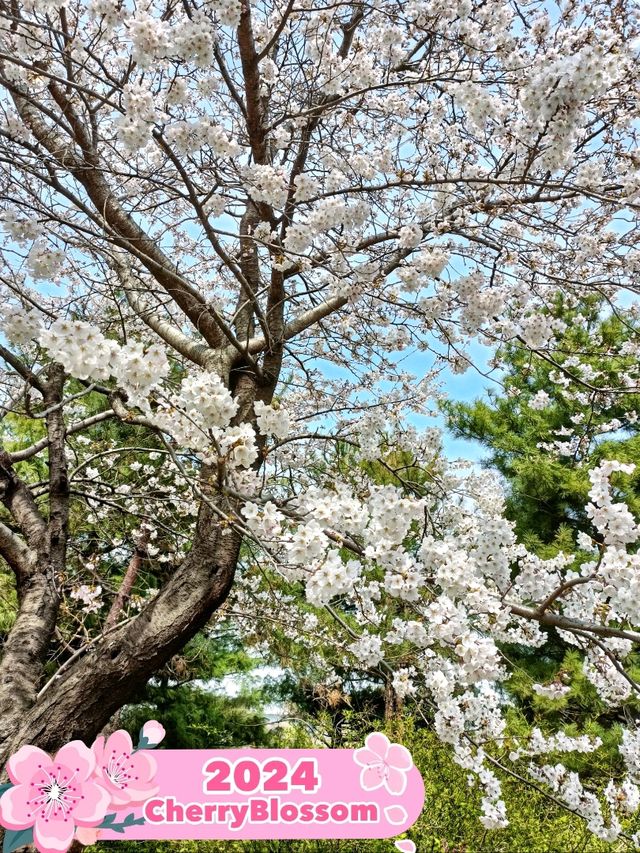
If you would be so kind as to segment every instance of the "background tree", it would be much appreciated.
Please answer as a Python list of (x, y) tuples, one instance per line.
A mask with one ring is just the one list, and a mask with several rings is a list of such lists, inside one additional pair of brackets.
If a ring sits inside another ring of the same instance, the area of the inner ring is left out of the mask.
[[(590, 486), (589, 473), (607, 458), (638, 465), (640, 454), (636, 411), (640, 401), (633, 388), (623, 397), (599, 391), (615, 382), (633, 363), (634, 329), (635, 312), (622, 309), (603, 319), (602, 304), (594, 298), (577, 312), (558, 301), (553, 314), (567, 326), (552, 353), (533, 353), (517, 343), (504, 347), (499, 353), (500, 383), (471, 403), (444, 401), (448, 427), (456, 436), (477, 441), (486, 451), (481, 464), (499, 471), (505, 480), (507, 493), (505, 510), (523, 542), (541, 556), (553, 557), (560, 552), (574, 554), (580, 564), (589, 561), (593, 546), (602, 547), (602, 537), (586, 511)], [(505, 648), (509, 658), (518, 662), (507, 686), (519, 703), (512, 724), (588, 732), (602, 738), (608, 746), (608, 762), (616, 762), (617, 747), (611, 735), (617, 723), (637, 715), (637, 697), (632, 695), (622, 707), (612, 710), (584, 676), (580, 653), (552, 628), (543, 647), (533, 650), (519, 645)], [(638, 513), (640, 494), (637, 467), (633, 474), (617, 474), (615, 495)], [(539, 685), (551, 684), (548, 695)], [(638, 661), (634, 655), (633, 670), (638, 673)], [(554, 685), (561, 690), (554, 696)], [(589, 772), (599, 773), (596, 765)]]
[[(135, 698), (135, 703), (119, 713), (118, 726), (137, 734), (148, 719), (162, 719), (166, 733), (163, 743), (168, 748), (188, 748), (192, 749), (271, 746), (275, 741), (270, 736), (263, 709), (269, 698), (263, 689), (252, 687), (248, 678), (257, 663), (245, 651), (236, 633), (218, 630), (205, 632), (192, 640), (181, 654), (177, 656), (148, 682)], [(234, 685), (235, 695), (226, 695), (224, 680)]]
[[(635, 311), (620, 309), (603, 320), (601, 301), (594, 299), (579, 311), (567, 309), (560, 299), (553, 313), (566, 327), (551, 355), (534, 353), (517, 343), (502, 347), (496, 359), (500, 367), (499, 387), (489, 389), (487, 399), (479, 398), (472, 403), (444, 401), (448, 428), (458, 437), (475, 440), (488, 451), (482, 463), (498, 470), (508, 483), (506, 511), (524, 542), (541, 553), (553, 553), (552, 547), (574, 549), (578, 532), (600, 539), (585, 511), (590, 485), (588, 472), (604, 459), (613, 458), (636, 465), (640, 459), (637, 416), (640, 400), (633, 387), (624, 395), (607, 393), (635, 363)], [(638, 473), (631, 476), (619, 475), (616, 492), (636, 514), (639, 509)]]

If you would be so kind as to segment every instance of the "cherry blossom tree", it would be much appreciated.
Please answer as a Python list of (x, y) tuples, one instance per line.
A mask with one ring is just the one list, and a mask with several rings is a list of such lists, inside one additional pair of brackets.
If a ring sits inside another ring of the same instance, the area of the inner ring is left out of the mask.
[[(288, 617), (297, 632), (301, 605), (255, 580), (265, 568), (305, 590), (307, 604), (332, 615), (338, 645), (352, 665), (381, 667), (399, 694), (428, 691), (438, 733), (485, 789), (482, 820), (490, 828), (507, 821), (489, 744), (504, 736), (503, 680), (509, 670), (499, 643), (543, 644), (550, 628), (584, 651), (586, 674), (614, 707), (638, 688), (624, 663), (639, 638), (637, 524), (610, 484), (629, 469), (613, 460), (593, 470), (589, 514), (601, 536), (592, 560), (576, 565), (572, 556), (541, 560), (516, 541), (497, 478), (446, 464), (437, 431), (418, 419), (432, 413), (447, 375), (477, 368), (476, 346), (512, 342), (551, 360), (559, 378), (603, 396), (637, 393), (639, 370), (625, 367), (616, 382), (558, 358), (553, 341), (564, 329), (559, 300), (579, 317), (599, 299), (603, 314), (630, 307), (638, 271), (638, 24), (636, 3), (443, 0), (344, 2), (219, 0), (132, 4), (115, 0), (3, 0), (0, 56), (3, 316), (4, 413), (32, 424), (33, 442), (8, 444), (0, 458), (0, 553), (14, 574), (19, 605), (0, 660), (0, 760), (28, 741), (51, 751), (72, 738), (92, 738), (151, 675), (187, 643), (233, 595), (248, 619)], [(640, 736), (630, 724), (620, 745), (627, 773), (598, 797), (560, 763), (545, 763), (545, 755), (598, 746), (560, 733), (515, 746), (509, 758), (605, 838), (615, 839), (640, 801)], [(334, 450), (347, 444), (365, 461), (408, 452), (427, 479), (418, 488), (395, 469), (389, 486), (342, 475)], [(163, 583), (132, 609), (130, 598), (141, 563), (149, 554), (164, 567)], [(92, 629), (66, 646), (59, 625), (64, 613), (75, 606), (93, 613)], [(122, 589), (101, 584), (107, 528), (110, 560), (122, 563)], [(388, 661), (401, 643), (415, 649), (412, 666), (395, 671)], [(625, 346), (625, 363), (640, 351), (632, 334)], [(349, 622), (333, 604), (349, 600)]]

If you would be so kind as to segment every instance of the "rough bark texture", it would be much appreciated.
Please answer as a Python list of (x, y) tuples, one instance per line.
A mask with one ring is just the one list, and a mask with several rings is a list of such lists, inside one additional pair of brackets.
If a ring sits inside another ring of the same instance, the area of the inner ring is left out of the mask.
[(25, 558), (16, 574), (19, 608), (16, 620), (4, 645), (0, 669), (0, 718), (2, 722), (0, 733), (0, 755), (2, 755), (25, 713), (35, 702), (50, 641), (55, 628), (59, 602), (59, 594), (56, 579), (65, 566), (67, 537), (69, 492), (65, 451), (65, 427), (61, 404), (65, 376), (60, 366), (53, 366), (44, 394), (44, 404), (50, 411), (46, 418), (49, 447), (49, 517), (46, 521), (25, 484), (17, 476), (5, 453), (0, 461), (0, 485), (3, 503), (19, 525), (26, 540)]
[[(31, 743), (52, 752), (71, 739), (93, 740), (117, 710), (132, 699), (141, 686), (205, 625), (215, 611), (222, 605), (232, 587), (242, 535), (221, 521), (216, 509), (228, 514), (237, 510), (237, 503), (215, 494), (217, 472), (204, 465), (201, 477), (201, 490), (204, 496), (200, 508), (192, 549), (155, 598), (131, 621), (101, 636), (58, 679), (48, 683), (36, 698), (35, 694), (41, 682), (41, 665), (56, 623), (57, 595), (52, 579), (63, 567), (66, 532), (66, 473), (62, 468), (65, 452), (55, 458), (50, 449), (50, 517), (47, 524), (41, 516), (39, 531), (47, 533), (46, 565), (40, 562), (33, 578), (33, 591), (23, 594), (18, 620), (5, 647), (1, 672), (14, 660), (12, 689), (5, 689), (6, 712), (0, 737), (0, 764), (23, 743)], [(241, 369), (232, 372), (231, 387), (239, 408), (234, 420), (239, 423), (252, 418), (257, 389), (256, 377)], [(65, 437), (57, 408), (51, 416), (51, 448)], [(18, 714), (9, 707), (16, 680), (24, 681), (24, 700)], [(24, 512), (38, 512), (27, 489)], [(259, 390), (270, 399), (276, 383)], [(46, 624), (36, 624), (35, 618), (46, 618)], [(29, 661), (37, 657), (37, 669)]]
[(145, 529), (136, 543), (134, 551), (119, 589), (104, 623), (104, 632), (109, 631), (117, 625), (118, 617), (125, 607), (130, 596), (144, 559), (149, 541), (149, 530)]
[(4, 762), (19, 745), (28, 742), (52, 751), (67, 741), (75, 739), (92, 740), (105, 725), (114, 712), (129, 700), (146, 680), (204, 626), (211, 615), (224, 601), (231, 587), (240, 546), (240, 536), (228, 528), (222, 533), (210, 523), (209, 532), (194, 547), (174, 576), (154, 600), (133, 622), (110, 634), (70, 668), (58, 683), (54, 682), (25, 716), (16, 733), (0, 750), (0, 761)]

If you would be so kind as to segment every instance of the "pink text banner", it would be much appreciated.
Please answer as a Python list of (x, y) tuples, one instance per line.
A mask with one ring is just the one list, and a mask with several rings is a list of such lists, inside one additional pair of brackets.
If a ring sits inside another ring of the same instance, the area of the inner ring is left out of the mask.
[[(166, 750), (156, 752), (157, 769), (155, 781), (159, 791), (136, 810), (136, 816), (143, 817), (145, 822), (126, 828), (123, 836), (130, 839), (168, 840), (173, 839), (255, 839), (391, 838), (407, 830), (418, 818), (424, 802), (424, 787), (421, 776), (402, 747), (379, 740), (380, 754), (372, 749), (368, 764), (357, 763), (357, 750)], [(104, 828), (100, 834), (101, 840), (122, 839), (123, 835)]]
[[(197, 750), (154, 750), (165, 736), (163, 726), (151, 720), (142, 729), (137, 747), (124, 729), (96, 739), (90, 748), (81, 741), (72, 741), (51, 755), (32, 745), (22, 746), (6, 763), (7, 782), (0, 784), (0, 824), (4, 829), (3, 853), (10, 853), (32, 842), (39, 853), (66, 853), (74, 839), (87, 846), (99, 840), (145, 840), (390, 838), (402, 834), (416, 822), (424, 803), (424, 784), (408, 750), (377, 731), (367, 736), (364, 746), (353, 750), (269, 750), (265, 749)], [(412, 851), (416, 848), (410, 840), (398, 840), (397, 849)]]

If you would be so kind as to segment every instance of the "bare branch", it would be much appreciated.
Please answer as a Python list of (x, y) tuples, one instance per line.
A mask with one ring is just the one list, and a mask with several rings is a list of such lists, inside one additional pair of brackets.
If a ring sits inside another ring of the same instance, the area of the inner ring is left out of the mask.
[(127, 300), (132, 309), (140, 319), (173, 349), (194, 363), (204, 367), (207, 363), (207, 355), (211, 353), (210, 349), (204, 345), (191, 340), (177, 328), (154, 312), (152, 308), (146, 306), (139, 294), (132, 277), (123, 271), (118, 271), (120, 276)]
[(0, 344), (0, 357), (6, 362), (30, 385), (44, 395), (45, 391), (44, 383), (41, 380), (24, 362), (7, 348)]
[(18, 587), (22, 585), (27, 576), (32, 569), (33, 562), (35, 558), (34, 552), (28, 548), (24, 541), (9, 528), (4, 524), (0, 522), (0, 554), (15, 573)]
[[(116, 416), (113, 409), (108, 409), (69, 426), (66, 430), (67, 436), (82, 432), (97, 424)], [(32, 445), (26, 448), (8, 453), (8, 457), (11, 463), (21, 462), (33, 457), (49, 446), (50, 442), (49, 437), (45, 437)]]

